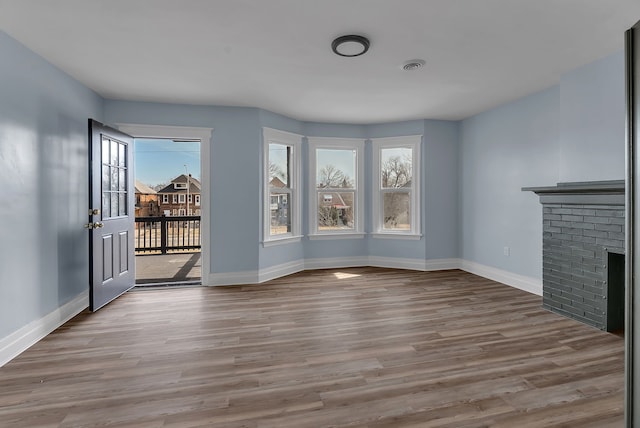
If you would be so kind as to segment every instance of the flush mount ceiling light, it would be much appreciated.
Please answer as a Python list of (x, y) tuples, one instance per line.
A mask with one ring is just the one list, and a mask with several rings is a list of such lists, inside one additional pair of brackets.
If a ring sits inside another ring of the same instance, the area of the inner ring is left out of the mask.
[(406, 71), (410, 71), (418, 69), (422, 67), (426, 64), (424, 60), (418, 59), (414, 59), (404, 62), (401, 68)]
[(332, 42), (331, 46), (334, 53), (340, 56), (347, 57), (356, 57), (362, 55), (368, 51), (370, 44), (369, 40), (366, 37), (358, 35), (346, 35), (337, 38)]

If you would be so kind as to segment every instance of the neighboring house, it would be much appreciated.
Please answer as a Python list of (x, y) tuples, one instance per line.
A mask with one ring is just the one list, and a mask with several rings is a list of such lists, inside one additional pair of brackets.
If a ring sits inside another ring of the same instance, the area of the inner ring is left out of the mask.
[(166, 216), (175, 216), (194, 215), (199, 216), (201, 213), (201, 183), (190, 175), (181, 174), (181, 175), (173, 179), (170, 184), (157, 192), (160, 209), (160, 213)]
[(159, 216), (161, 212), (159, 206), (157, 192), (145, 184), (135, 179), (135, 217), (140, 217)]
[[(270, 198), (271, 226), (273, 227), (284, 226), (288, 224), (289, 214), (288, 198), (289, 194), (285, 192), (282, 193), (272, 192)], [(271, 188), (281, 189), (286, 188), (285, 183), (277, 177), (274, 177), (269, 183)]]
[(320, 229), (328, 227), (332, 228), (336, 227), (340, 228), (344, 227), (353, 228), (353, 192), (321, 192), (319, 197), (318, 206), (318, 220)]

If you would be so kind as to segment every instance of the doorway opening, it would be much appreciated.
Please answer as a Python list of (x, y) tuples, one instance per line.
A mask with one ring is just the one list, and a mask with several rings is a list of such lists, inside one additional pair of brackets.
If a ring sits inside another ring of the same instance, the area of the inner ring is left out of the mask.
[(135, 235), (136, 287), (158, 286), (197, 285), (202, 284), (202, 192), (201, 165), (201, 141), (192, 139), (146, 138), (134, 138), (135, 208)]

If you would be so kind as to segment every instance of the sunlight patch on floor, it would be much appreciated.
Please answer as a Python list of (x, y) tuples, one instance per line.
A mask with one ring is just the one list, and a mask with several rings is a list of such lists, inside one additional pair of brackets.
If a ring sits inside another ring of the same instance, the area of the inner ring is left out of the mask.
[(348, 273), (342, 272), (337, 272), (333, 275), (338, 279), (347, 279), (362, 276), (359, 274)]

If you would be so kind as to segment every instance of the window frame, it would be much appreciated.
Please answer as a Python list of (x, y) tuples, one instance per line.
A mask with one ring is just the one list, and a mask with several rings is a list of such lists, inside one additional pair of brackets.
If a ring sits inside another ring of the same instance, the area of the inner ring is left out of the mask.
[[(371, 201), (372, 223), (372, 234), (373, 238), (421, 239), (421, 200), (420, 195), (421, 173), (420, 169), (421, 163), (421, 153), (422, 135), (403, 136), (371, 139), (373, 156), (372, 169), (372, 196)], [(398, 189), (382, 188), (382, 149), (407, 148), (412, 149), (412, 185), (409, 189), (411, 210), (410, 208), (411, 230), (394, 230), (384, 229), (384, 209), (383, 202), (385, 193), (406, 193), (406, 188)]]
[[(263, 247), (295, 242), (299, 242), (302, 237), (302, 194), (301, 167), (302, 135), (265, 127), (263, 127), (263, 154), (262, 158), (263, 180), (263, 219), (262, 223), (263, 229)], [(278, 144), (292, 147), (289, 160), (290, 165), (289, 186), (284, 189), (288, 195), (288, 201), (290, 210), (291, 232), (277, 235), (271, 235), (271, 194), (269, 184), (269, 144)]]
[(200, 196), (201, 195), (197, 194), (195, 196), (195, 202), (194, 202), (196, 206), (200, 206), (201, 201)]
[[(308, 196), (309, 218), (309, 239), (313, 240), (324, 239), (361, 239), (365, 236), (364, 213), (365, 209), (364, 154), (365, 139), (359, 138), (313, 137), (308, 137), (309, 149), (309, 172), (308, 176), (309, 192)], [(318, 202), (319, 194), (328, 190), (320, 190), (316, 187), (317, 171), (317, 149), (340, 150), (355, 150), (355, 165), (356, 170), (354, 187), (345, 190), (354, 193), (354, 200), (353, 215), (355, 223), (353, 229), (322, 231), (318, 229)]]
[(167, 194), (162, 194), (162, 204), (169, 204), (169, 195)]

